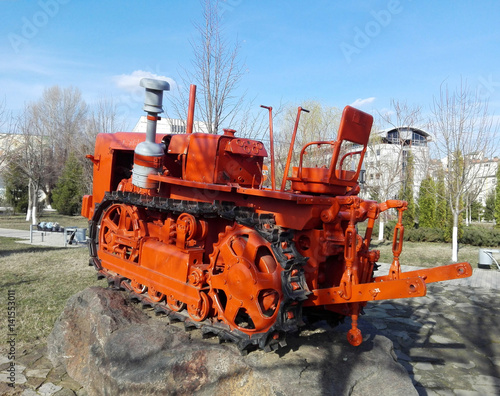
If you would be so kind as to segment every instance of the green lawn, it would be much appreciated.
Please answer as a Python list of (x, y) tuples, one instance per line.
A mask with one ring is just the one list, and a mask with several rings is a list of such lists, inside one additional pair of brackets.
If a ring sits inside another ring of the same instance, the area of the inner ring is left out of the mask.
[[(14, 291), (16, 298), (16, 310), (17, 340), (20, 344), (27, 343), (44, 342), (51, 330), (56, 319), (60, 314), (68, 298), (79, 291), (91, 285), (106, 285), (105, 281), (96, 281), (96, 271), (88, 265), (88, 251), (85, 247), (77, 248), (60, 248), (36, 246), (17, 242), (14, 238), (8, 238), (0, 237), (0, 300), (0, 307), (5, 307), (9, 291)], [(7, 321), (1, 320), (0, 325), (0, 334), (7, 334)]]
[[(81, 216), (69, 216), (61, 215), (56, 212), (43, 212), (39, 219), (40, 222), (55, 222), (59, 223), (61, 227), (71, 227), (88, 228), (88, 219)], [(25, 215), (21, 214), (17, 214), (15, 215), (0, 215), (0, 228), (8, 228), (22, 230), (30, 230), (30, 222), (25, 221)]]
[[(403, 249), (400, 258), (401, 265), (411, 265), (425, 267), (431, 267), (445, 265), (451, 263), (451, 243), (447, 244), (446, 243), (410, 242), (407, 241), (403, 243)], [(458, 257), (459, 261), (468, 261), (473, 267), (477, 267), (479, 247), (467, 245), (460, 245)], [(372, 248), (381, 251), (380, 262), (391, 263), (393, 258), (392, 251), (392, 241), (376, 242), (375, 240), (372, 244)]]

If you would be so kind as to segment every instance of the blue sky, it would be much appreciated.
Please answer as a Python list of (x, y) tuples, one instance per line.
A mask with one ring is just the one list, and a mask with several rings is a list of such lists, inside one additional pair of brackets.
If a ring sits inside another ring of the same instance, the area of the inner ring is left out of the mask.
[[(412, 1), (406, 0), (374, 1), (300, 1), (226, 0), (223, 6), (226, 36), (241, 41), (240, 57), (247, 70), (239, 88), (257, 103), (276, 106), (281, 102), (297, 105), (306, 100), (318, 100), (328, 106), (342, 107), (350, 103), (370, 113), (388, 110), (392, 98), (429, 108), (443, 81), (454, 87), (463, 79), (490, 101), (490, 109), (495, 115), (500, 113), (500, 1)], [(179, 70), (190, 67), (192, 56), (190, 41), (197, 35), (192, 23), (201, 19), (201, 6), (198, 0), (108, 1), (46, 0), (32, 1), (0, 0), (0, 99), (4, 98), (9, 109), (19, 111), (25, 103), (40, 98), (43, 89), (53, 85), (78, 87), (89, 105), (104, 95), (114, 96), (133, 120), (142, 114), (140, 91), (134, 85), (145, 72), (179, 82)]]

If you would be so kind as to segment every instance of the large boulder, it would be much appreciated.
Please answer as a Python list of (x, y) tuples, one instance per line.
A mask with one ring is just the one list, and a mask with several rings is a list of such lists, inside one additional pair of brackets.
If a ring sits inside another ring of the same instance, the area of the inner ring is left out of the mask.
[(199, 329), (187, 334), (181, 326), (169, 324), (166, 319), (151, 318), (143, 312), (139, 306), (129, 302), (122, 292), (96, 287), (91, 287), (71, 297), (48, 339), (49, 357), (55, 365), (63, 364), (71, 377), (82, 384), (90, 395), (228, 395), (232, 394), (247, 395), (379, 395), (408, 395), (417, 394), (406, 371), (396, 360), (390, 340), (369, 329), (363, 345), (356, 348), (347, 343), (344, 331), (332, 330), (327, 327), (287, 338), (289, 346), (274, 353), (255, 351), (243, 357), (234, 344), (219, 344), (216, 339), (202, 340)]

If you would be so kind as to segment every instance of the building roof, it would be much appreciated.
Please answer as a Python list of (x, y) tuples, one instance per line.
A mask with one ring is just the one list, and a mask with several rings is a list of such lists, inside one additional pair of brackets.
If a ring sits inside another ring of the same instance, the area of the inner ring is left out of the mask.
[(434, 139), (431, 134), (420, 128), (411, 126), (401, 126), (399, 127), (394, 127), (374, 132), (374, 136), (378, 136), (382, 139), (382, 143), (389, 144), (399, 144), (417, 146), (428, 146), (426, 145)]
[(415, 132), (425, 137), (428, 141), (432, 141), (434, 136), (430, 133), (421, 128), (412, 126), (402, 126), (398, 127), (392, 127), (373, 132), (375, 134), (388, 136), (389, 132), (404, 131), (408, 131)]

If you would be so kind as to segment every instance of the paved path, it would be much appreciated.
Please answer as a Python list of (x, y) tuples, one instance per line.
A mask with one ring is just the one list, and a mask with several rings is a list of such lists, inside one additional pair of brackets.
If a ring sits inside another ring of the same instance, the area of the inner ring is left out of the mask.
[(0, 236), (5, 237), (9, 237), (23, 239), (30, 239), (30, 231), (18, 230), (12, 229), (0, 228)]
[[(500, 395), (500, 272), (496, 269), (482, 269), (474, 268), (472, 278), (429, 284), (426, 297), (374, 302), (368, 303), (362, 321), (364, 335), (381, 334), (392, 340), (398, 360), (408, 371), (420, 395), (452, 395), (469, 396)], [(383, 264), (378, 271), (382, 274), (388, 273), (389, 264)], [(408, 271), (417, 267), (403, 266), (403, 270)]]
[[(38, 246), (66, 247), (74, 247), (79, 245), (74, 243), (70, 245), (66, 243), (65, 236), (64, 232), (46, 232), (34, 231), (31, 238), (30, 235), (30, 231), (0, 228), (0, 237), (10, 237), (20, 239), (20, 243), (30, 244)], [(32, 243), (30, 240), (32, 237)], [(82, 246), (81, 244), (78, 246)]]

